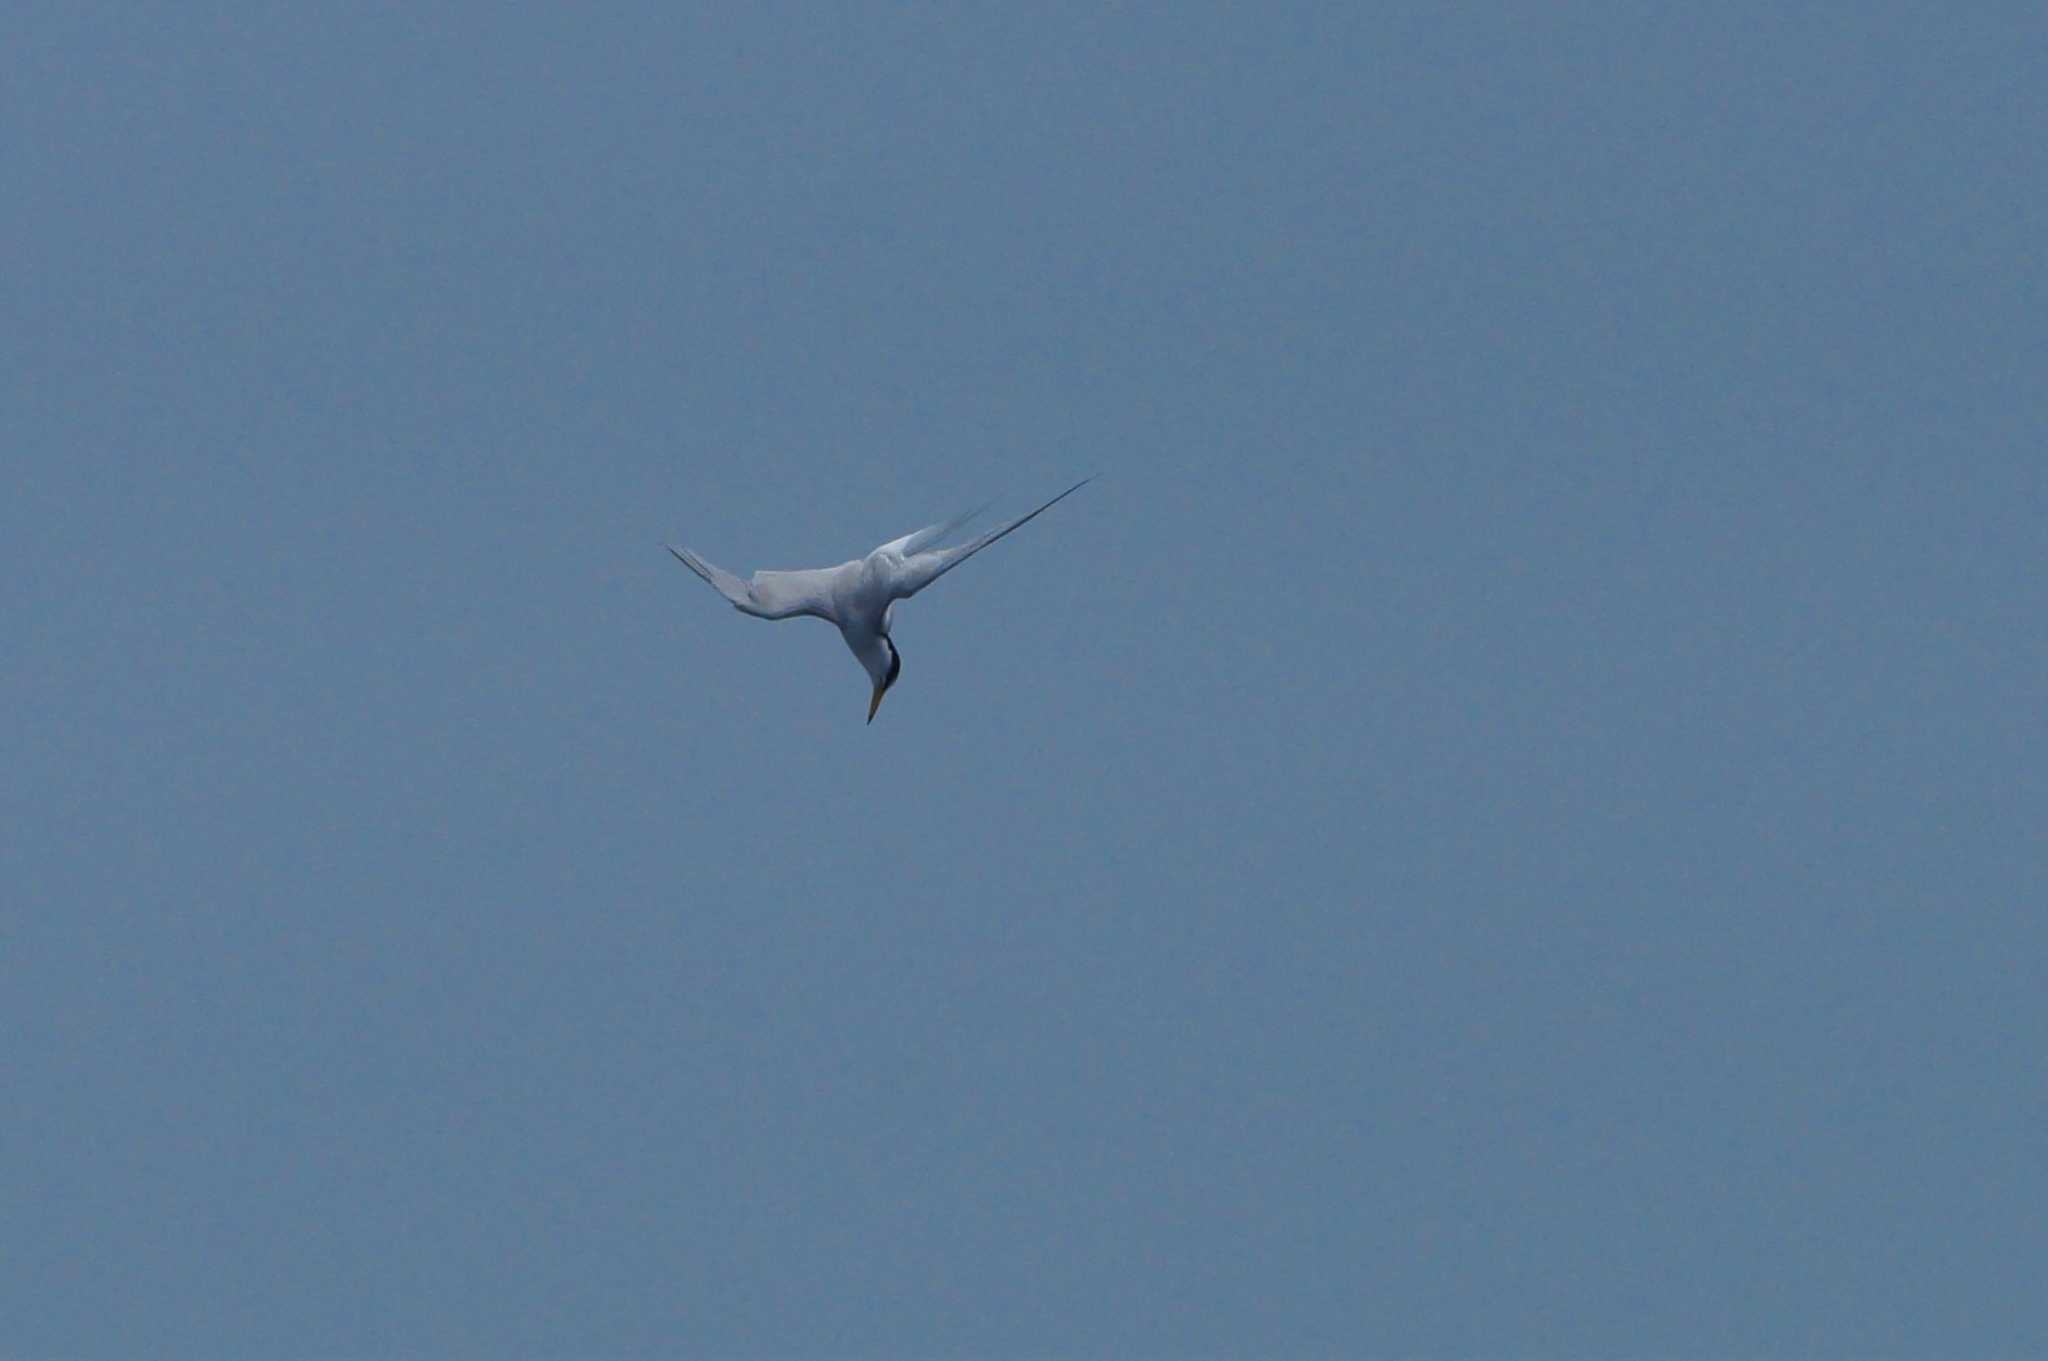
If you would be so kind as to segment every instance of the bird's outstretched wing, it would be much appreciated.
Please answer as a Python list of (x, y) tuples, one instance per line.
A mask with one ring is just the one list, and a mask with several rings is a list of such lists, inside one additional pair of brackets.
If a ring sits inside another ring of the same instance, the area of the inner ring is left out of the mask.
[(666, 545), (673, 556), (720, 593), (739, 611), (771, 621), (809, 615), (835, 622), (833, 582), (837, 569), (814, 569), (787, 571), (757, 571), (747, 583), (689, 550)]
[[(896, 599), (909, 598), (967, 559), (1026, 523), (1091, 481), (1092, 477), (1077, 483), (1029, 513), (988, 530), (964, 543), (951, 547), (906, 553), (901, 567), (890, 586), (890, 595)], [(932, 539), (924, 537), (930, 530), (905, 538), (929, 543)], [(942, 531), (951, 526), (937, 526)]]

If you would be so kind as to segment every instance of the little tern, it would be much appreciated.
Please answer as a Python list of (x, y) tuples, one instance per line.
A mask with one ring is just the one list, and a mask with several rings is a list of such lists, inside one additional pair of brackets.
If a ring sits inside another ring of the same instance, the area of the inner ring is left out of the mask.
[(955, 546), (939, 547), (940, 542), (980, 512), (970, 512), (880, 545), (862, 558), (827, 568), (781, 571), (760, 570), (745, 582), (688, 549), (664, 545), (678, 559), (741, 612), (769, 621), (809, 615), (836, 624), (850, 650), (869, 675), (873, 686), (867, 722), (871, 724), (885, 694), (896, 683), (901, 671), (901, 656), (890, 636), (896, 601), (910, 598), (970, 557), (1025, 524), (1089, 482), (1092, 477), (1075, 484), (1036, 509)]

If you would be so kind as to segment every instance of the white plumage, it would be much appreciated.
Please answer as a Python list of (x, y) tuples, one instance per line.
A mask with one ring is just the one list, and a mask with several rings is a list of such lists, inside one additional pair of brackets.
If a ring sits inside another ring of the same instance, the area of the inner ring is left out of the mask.
[(879, 546), (862, 558), (827, 568), (784, 571), (758, 571), (746, 582), (685, 548), (668, 546), (670, 552), (742, 612), (771, 621), (809, 615), (834, 623), (874, 684), (867, 720), (871, 723), (882, 698), (901, 672), (901, 658), (890, 638), (894, 602), (909, 598), (982, 549), (1015, 530), (1092, 480), (1082, 480), (1032, 511), (955, 546), (935, 546), (979, 512), (973, 512), (924, 528)]

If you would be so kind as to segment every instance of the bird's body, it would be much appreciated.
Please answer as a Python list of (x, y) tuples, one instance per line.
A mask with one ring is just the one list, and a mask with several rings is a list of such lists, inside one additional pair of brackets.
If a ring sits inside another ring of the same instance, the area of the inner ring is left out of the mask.
[(890, 637), (895, 602), (913, 596), (959, 563), (1024, 524), (1092, 479), (1085, 479), (1029, 513), (955, 546), (937, 547), (940, 541), (971, 519), (977, 511), (910, 533), (875, 548), (863, 558), (828, 568), (757, 572), (746, 582), (688, 550), (671, 546), (668, 550), (742, 612), (771, 621), (810, 615), (833, 623), (874, 684), (868, 718), (871, 723), (883, 696), (901, 673), (901, 657)]

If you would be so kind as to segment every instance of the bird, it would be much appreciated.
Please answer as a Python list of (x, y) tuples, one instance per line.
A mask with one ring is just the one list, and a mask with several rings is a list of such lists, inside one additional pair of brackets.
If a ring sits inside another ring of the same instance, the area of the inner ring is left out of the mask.
[(687, 548), (663, 544), (672, 555), (743, 613), (769, 621), (811, 616), (834, 624), (873, 684), (866, 722), (871, 725), (883, 699), (902, 673), (902, 656), (891, 637), (896, 602), (910, 598), (971, 557), (1022, 526), (1095, 479), (1091, 475), (1029, 512), (954, 546), (938, 546), (981, 512), (977, 509), (885, 542), (862, 557), (833, 567), (783, 571), (759, 570), (746, 582)]

